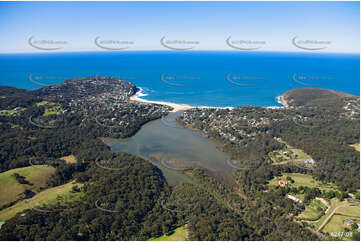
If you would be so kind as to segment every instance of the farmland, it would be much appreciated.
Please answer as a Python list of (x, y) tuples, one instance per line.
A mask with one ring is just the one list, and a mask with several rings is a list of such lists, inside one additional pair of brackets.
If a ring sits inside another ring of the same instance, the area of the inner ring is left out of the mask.
[(76, 193), (71, 193), (73, 187), (77, 185), (80, 187), (80, 185), (73, 182), (73, 181), (63, 185), (47, 189), (39, 193), (30, 199), (23, 200), (10, 207), (0, 211), (0, 221), (6, 221), (14, 216), (18, 213), (23, 211), (29, 209), (36, 207), (42, 207), (43, 205), (56, 204), (63, 204), (70, 201), (78, 200), (82, 196), (82, 192)]
[(294, 173), (285, 173), (280, 177), (276, 177), (272, 179), (269, 183), (270, 186), (278, 186), (278, 183), (279, 179), (283, 180), (285, 181), (288, 176), (292, 178), (294, 181), (294, 183), (288, 185), (291, 187), (298, 187), (303, 186), (313, 188), (319, 188), (322, 192), (322, 190), (326, 191), (333, 190), (337, 190), (337, 186), (335, 184), (329, 183), (325, 183), (315, 180), (312, 176), (308, 174)]
[(173, 231), (168, 235), (164, 235), (157, 238), (153, 238), (148, 241), (182, 241), (186, 240), (187, 234), (186, 225), (178, 228)]
[[(55, 168), (43, 165), (41, 166), (32, 166), (20, 168), (13, 169), (2, 173), (0, 173), (0, 206), (7, 204), (23, 197), (23, 193), (26, 189), (31, 190), (34, 192), (38, 192), (41, 187), (45, 186), (47, 179), (55, 172)], [(24, 177), (28, 184), (20, 184), (14, 176), (14, 172)]]

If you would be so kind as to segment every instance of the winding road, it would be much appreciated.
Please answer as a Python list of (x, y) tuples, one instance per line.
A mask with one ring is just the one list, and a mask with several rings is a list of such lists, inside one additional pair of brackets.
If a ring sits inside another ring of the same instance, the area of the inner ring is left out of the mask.
[(327, 217), (317, 230), (317, 232), (321, 231), (323, 227), (324, 227), (334, 214), (336, 211), (338, 209), (342, 207), (354, 206), (358, 203), (354, 203), (352, 204), (345, 204), (339, 205), (333, 209), (333, 210)]

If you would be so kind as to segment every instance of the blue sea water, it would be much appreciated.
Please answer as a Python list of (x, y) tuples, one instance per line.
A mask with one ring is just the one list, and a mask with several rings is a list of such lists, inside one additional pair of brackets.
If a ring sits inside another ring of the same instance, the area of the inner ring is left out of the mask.
[(195, 106), (211, 106), (222, 107), (246, 105), (263, 106), (280, 106), (276, 99), (276, 97), (291, 89), (308, 87), (323, 88), (346, 92), (360, 96), (360, 56), (355, 54), (304, 53), (245, 52), (197, 51), (175, 52), (169, 51), (147, 51), (125, 52), (99, 52), (65, 53), (15, 54), (0, 54), (0, 86), (12, 86), (32, 90), (47, 85), (60, 83), (69, 78), (96, 76), (111, 76), (132, 82), (143, 90), (144, 98), (148, 100), (170, 102)]

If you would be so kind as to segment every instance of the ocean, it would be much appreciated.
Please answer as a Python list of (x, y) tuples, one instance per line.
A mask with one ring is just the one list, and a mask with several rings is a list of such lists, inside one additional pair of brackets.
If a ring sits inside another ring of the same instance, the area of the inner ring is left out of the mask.
[(55, 53), (23, 54), (0, 54), (0, 86), (10, 86), (32, 90), (48, 85), (58, 84), (67, 79), (94, 76), (108, 76), (117, 77), (123, 80), (132, 82), (142, 90), (141, 97), (146, 100), (169, 102), (194, 106), (230, 107), (249, 105), (266, 107), (281, 106), (277, 101), (277, 97), (290, 89), (310, 87), (330, 89), (349, 93), (360, 96), (360, 56), (356, 54), (304, 53), (283, 53), (251, 51), (247, 52), (222, 51), (132, 51), (110, 52)]

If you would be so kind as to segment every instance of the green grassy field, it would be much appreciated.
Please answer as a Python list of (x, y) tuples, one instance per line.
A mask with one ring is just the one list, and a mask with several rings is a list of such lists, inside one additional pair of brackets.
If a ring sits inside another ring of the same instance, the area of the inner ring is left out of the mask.
[(37, 107), (44, 106), (45, 106), (45, 111), (43, 115), (43, 116), (56, 115), (60, 115), (63, 110), (61, 106), (54, 102), (51, 102), (43, 101), (35, 104)]
[(353, 216), (358, 215), (359, 217), (360, 213), (360, 206), (358, 205), (359, 206), (356, 206), (342, 207), (337, 210), (338, 215), (339, 214)]
[[(274, 162), (274, 164), (280, 165), (278, 164), (285, 164), (292, 160), (292, 156), (294, 156), (294, 161), (300, 161), (303, 165), (303, 161), (312, 159), (312, 157), (305, 153), (303, 150), (295, 148), (288, 144), (284, 141), (280, 139), (277, 141), (284, 144), (288, 147), (284, 150), (276, 150), (269, 153), (268, 154), (269, 158)], [(285, 155), (284, 152), (288, 152)]]
[(46, 105), (47, 103), (48, 105), (48, 101), (41, 101), (43, 102), (39, 102), (35, 104), (37, 107)]
[(292, 187), (307, 186), (313, 188), (313, 187), (317, 187), (321, 190), (338, 190), (336, 185), (331, 183), (323, 183), (314, 179), (311, 175), (307, 174), (295, 173), (284, 173), (281, 177), (277, 177), (273, 178), (269, 183), (270, 186), (278, 186), (278, 182), (279, 178), (281, 178), (281, 180), (285, 181), (287, 176), (289, 176), (295, 181), (293, 184), (289, 183), (289, 186)]
[(0, 116), (7, 116), (18, 115), (19, 113), (19, 111), (11, 110), (0, 110)]
[[(343, 236), (337, 238), (343, 240), (351, 240), (351, 238), (350, 234), (345, 231), (346, 227), (350, 231), (351, 227), (347, 222), (351, 220), (355, 223), (360, 223), (360, 205), (358, 204), (350, 204), (346, 201), (342, 201), (344, 202), (336, 202), (332, 203), (332, 208), (329, 210), (331, 211), (340, 204), (348, 204), (351, 206), (342, 207), (338, 208), (331, 218), (328, 221), (322, 229), (322, 232), (328, 233), (330, 234), (335, 233), (339, 233)], [(324, 215), (323, 219), (316, 223), (315, 225), (319, 226), (330, 212), (325, 216)]]
[(60, 105), (56, 105), (58, 106), (54, 106), (48, 107), (46, 108), (44, 113), (43, 116), (46, 116), (44, 117), (51, 115), (60, 115), (63, 111), (63, 110)]
[[(31, 190), (37, 193), (40, 187), (45, 186), (46, 182), (50, 175), (55, 172), (55, 168), (44, 165), (40, 166), (35, 166), (37, 167), (32, 166), (20, 168), (13, 169), (5, 172), (0, 173), (0, 206), (2, 206), (18, 199), (22, 197), (22, 193), (27, 189)], [(29, 183), (34, 185), (25, 184), (21, 184), (15, 179), (13, 175), (15, 173), (17, 173), (25, 178)]]
[(268, 154), (268, 155), (273, 162), (277, 163), (285, 161), (288, 161), (292, 158), (283, 153), (283, 150), (276, 150), (274, 151), (273, 151), (269, 153)]
[(330, 208), (325, 215), (321, 217), (318, 221), (312, 222), (310, 223), (312, 224), (317, 228), (319, 228), (325, 220), (334, 210), (337, 206), (341, 205), (350, 204), (347, 200), (341, 201), (340, 202), (338, 198), (332, 198), (329, 203), (330, 204)]
[(61, 204), (65, 202), (72, 201), (80, 200), (83, 194), (82, 192), (76, 193), (71, 193), (72, 188), (76, 185), (81, 188), (81, 184), (77, 184), (72, 181), (63, 185), (44, 190), (33, 197), (29, 199), (23, 200), (10, 207), (0, 211), (0, 221), (6, 221), (14, 216), (18, 213), (23, 211), (27, 209), (30, 209), (34, 207), (39, 207), (46, 204), (56, 204), (58, 201)]
[(159, 236), (161, 237), (149, 239), (149, 241), (184, 241), (186, 239), (187, 233), (185, 225), (174, 230), (172, 234), (167, 236), (168, 235)]
[(305, 209), (298, 217), (302, 219), (315, 219), (319, 217), (322, 213), (324, 211), (328, 208), (323, 204), (315, 199), (312, 199), (309, 204), (305, 205)]
[(39, 102), (35, 104), (37, 107), (42, 106), (46, 106), (44, 105), (50, 106), (54, 106), (57, 104), (55, 102), (41, 101), (43, 102)]
[[(346, 223), (348, 222), (346, 221), (352, 220), (356, 221), (355, 218), (351, 218), (348, 216), (336, 214), (332, 216), (332, 217), (330, 220), (323, 229), (322, 231), (325, 232), (329, 233), (334, 232), (344, 232), (345, 227), (346, 228), (350, 229), (352, 227)], [(359, 224), (359, 219), (357, 221)]]
[[(343, 222), (351, 219), (355, 220), (360, 221), (360, 205), (358, 204), (352, 203), (347, 200), (341, 201), (337, 198), (332, 198), (329, 202), (330, 207), (328, 210), (325, 205), (321, 203), (318, 203), (314, 198), (310, 204), (305, 206), (305, 210), (296, 218), (299, 219), (307, 219), (305, 220), (303, 220), (316, 230), (321, 230), (321, 232), (344, 232), (347, 225)], [(311, 175), (306, 174), (294, 173), (284, 173), (281, 177), (276, 177), (270, 181), (269, 186), (278, 186), (278, 182), (279, 178), (284, 181), (286, 181), (286, 177), (289, 176), (296, 182), (291, 183), (287, 186), (294, 187), (304, 186), (311, 187), (316, 187), (324, 191), (332, 190), (333, 191), (339, 191), (336, 185), (331, 183), (323, 183), (314, 179)], [(315, 221), (306, 221), (309, 219), (316, 219), (322, 212), (322, 210), (328, 212), (319, 219)], [(291, 194), (303, 200), (302, 194)], [(349, 240), (351, 237), (347, 237), (343, 237), (338, 239)], [(346, 235), (348, 233), (343, 233)]]
[(312, 157), (305, 153), (303, 150), (294, 148), (290, 146), (287, 148), (290, 150), (295, 154), (296, 154), (295, 160), (296, 158), (296, 160), (299, 159), (303, 160), (308, 159), (312, 159)]

